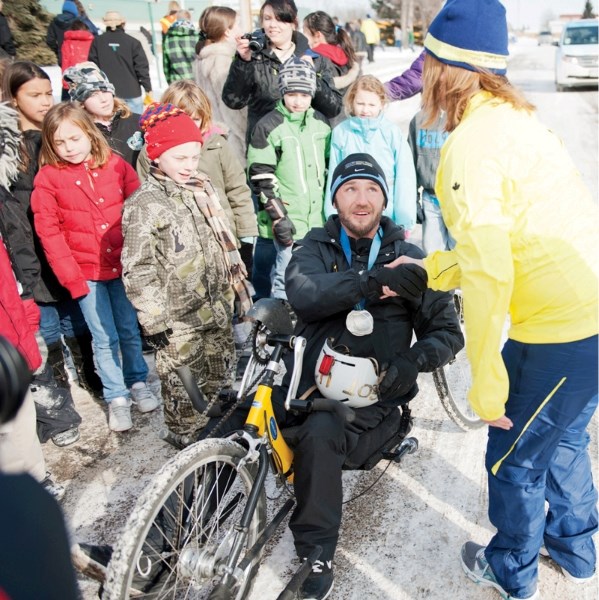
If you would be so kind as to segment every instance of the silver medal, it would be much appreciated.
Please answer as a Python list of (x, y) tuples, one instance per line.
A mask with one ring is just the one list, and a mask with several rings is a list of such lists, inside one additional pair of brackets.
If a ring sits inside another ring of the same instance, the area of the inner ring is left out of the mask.
[(363, 336), (371, 334), (373, 331), (373, 324), (374, 324), (372, 315), (366, 310), (353, 310), (346, 316), (346, 329), (352, 334), (356, 336)]

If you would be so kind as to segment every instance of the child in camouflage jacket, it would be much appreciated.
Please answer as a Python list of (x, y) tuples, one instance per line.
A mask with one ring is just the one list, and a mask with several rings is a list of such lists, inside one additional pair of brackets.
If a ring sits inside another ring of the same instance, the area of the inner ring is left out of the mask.
[[(192, 436), (206, 424), (207, 416), (196, 413), (176, 373), (177, 367), (188, 365), (210, 407), (217, 399), (220, 389), (231, 386), (235, 363), (232, 322), (235, 291), (231, 271), (243, 267), (214, 189), (206, 175), (196, 174), (203, 136), (189, 116), (171, 104), (150, 106), (142, 116), (141, 123), (151, 164), (150, 172), (139, 190), (126, 203), (123, 216), (124, 243), (122, 255), (123, 276), (128, 296), (138, 312), (138, 319), (150, 344), (156, 349), (156, 368), (162, 383), (162, 393), (165, 404), (165, 424), (175, 434)], [(224, 251), (222, 234), (230, 236), (232, 251)]]

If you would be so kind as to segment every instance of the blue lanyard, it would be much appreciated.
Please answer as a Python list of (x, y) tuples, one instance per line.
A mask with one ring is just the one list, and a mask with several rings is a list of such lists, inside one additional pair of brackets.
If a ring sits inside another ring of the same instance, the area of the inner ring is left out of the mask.
[[(373, 238), (369, 253), (368, 262), (368, 270), (371, 269), (375, 262), (380, 250), (383, 234), (382, 226), (378, 228), (377, 235)], [(352, 256), (350, 244), (348, 236), (344, 228), (341, 227), (340, 241), (344, 255), (351, 269), (352, 261)], [(366, 303), (365, 299), (363, 299), (354, 306), (355, 310), (363, 310)]]

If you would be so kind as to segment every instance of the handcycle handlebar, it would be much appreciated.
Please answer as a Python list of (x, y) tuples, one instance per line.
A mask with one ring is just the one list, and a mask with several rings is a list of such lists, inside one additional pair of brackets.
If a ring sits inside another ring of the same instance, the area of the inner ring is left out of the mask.
[(317, 411), (334, 412), (341, 418), (348, 423), (352, 423), (355, 419), (355, 411), (350, 407), (340, 401), (326, 398), (316, 398), (305, 400), (295, 399), (291, 399), (289, 403), (289, 409), (301, 412), (312, 412)]

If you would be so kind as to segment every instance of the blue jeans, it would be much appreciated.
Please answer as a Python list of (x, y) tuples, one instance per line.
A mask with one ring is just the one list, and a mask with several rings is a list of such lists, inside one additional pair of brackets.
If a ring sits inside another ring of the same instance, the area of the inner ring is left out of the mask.
[[(90, 291), (88, 295), (78, 300), (79, 304), (92, 335), (92, 344), (98, 373), (102, 382), (104, 399), (108, 402), (117, 397), (129, 397), (128, 388), (138, 382), (145, 382), (148, 374), (148, 368), (142, 353), (141, 339), (135, 310), (128, 299), (121, 278), (107, 281), (87, 281)], [(122, 358), (122, 367), (119, 355), (119, 348)]]
[(40, 310), (40, 332), (46, 344), (50, 345), (61, 339), (61, 335), (68, 337), (74, 337), (85, 334), (88, 329), (83, 315), (77, 301), (73, 300), (64, 300), (59, 302), (49, 303), (38, 303)]
[(267, 298), (271, 296), (271, 273), (276, 260), (276, 250), (272, 239), (258, 237), (255, 245), (253, 258), (252, 275), (252, 282), (255, 292), (254, 300), (262, 298)]
[(291, 258), (293, 245), (288, 246), (284, 246), (273, 240), (276, 251), (275, 263), (271, 272), (271, 297), (286, 300), (287, 298), (285, 287), (285, 272)]
[(449, 233), (443, 219), (438, 199), (424, 190), (422, 197), (422, 201), (424, 214), (423, 233), (423, 250), (427, 255), (437, 250), (441, 251), (450, 250), (455, 246), (455, 242)]
[(143, 101), (143, 96), (135, 98), (123, 98), (124, 102), (126, 103), (133, 113), (142, 114), (144, 110)]
[[(529, 344), (508, 340), (502, 353), (509, 376), (509, 395), (506, 405), (506, 414), (515, 425), (508, 431), (490, 426), (486, 458), (489, 486), (489, 518), (498, 531), (486, 548), (485, 555), (500, 585), (511, 595), (518, 598), (527, 598), (537, 590), (538, 552), (543, 543), (553, 559), (575, 577), (590, 577), (595, 569), (596, 553), (592, 537), (598, 528), (597, 493), (593, 483), (591, 464), (588, 452), (589, 436), (586, 429), (597, 407), (597, 389), (598, 339), (596, 335), (583, 340), (559, 344)], [(545, 500), (550, 507), (545, 515)]]

